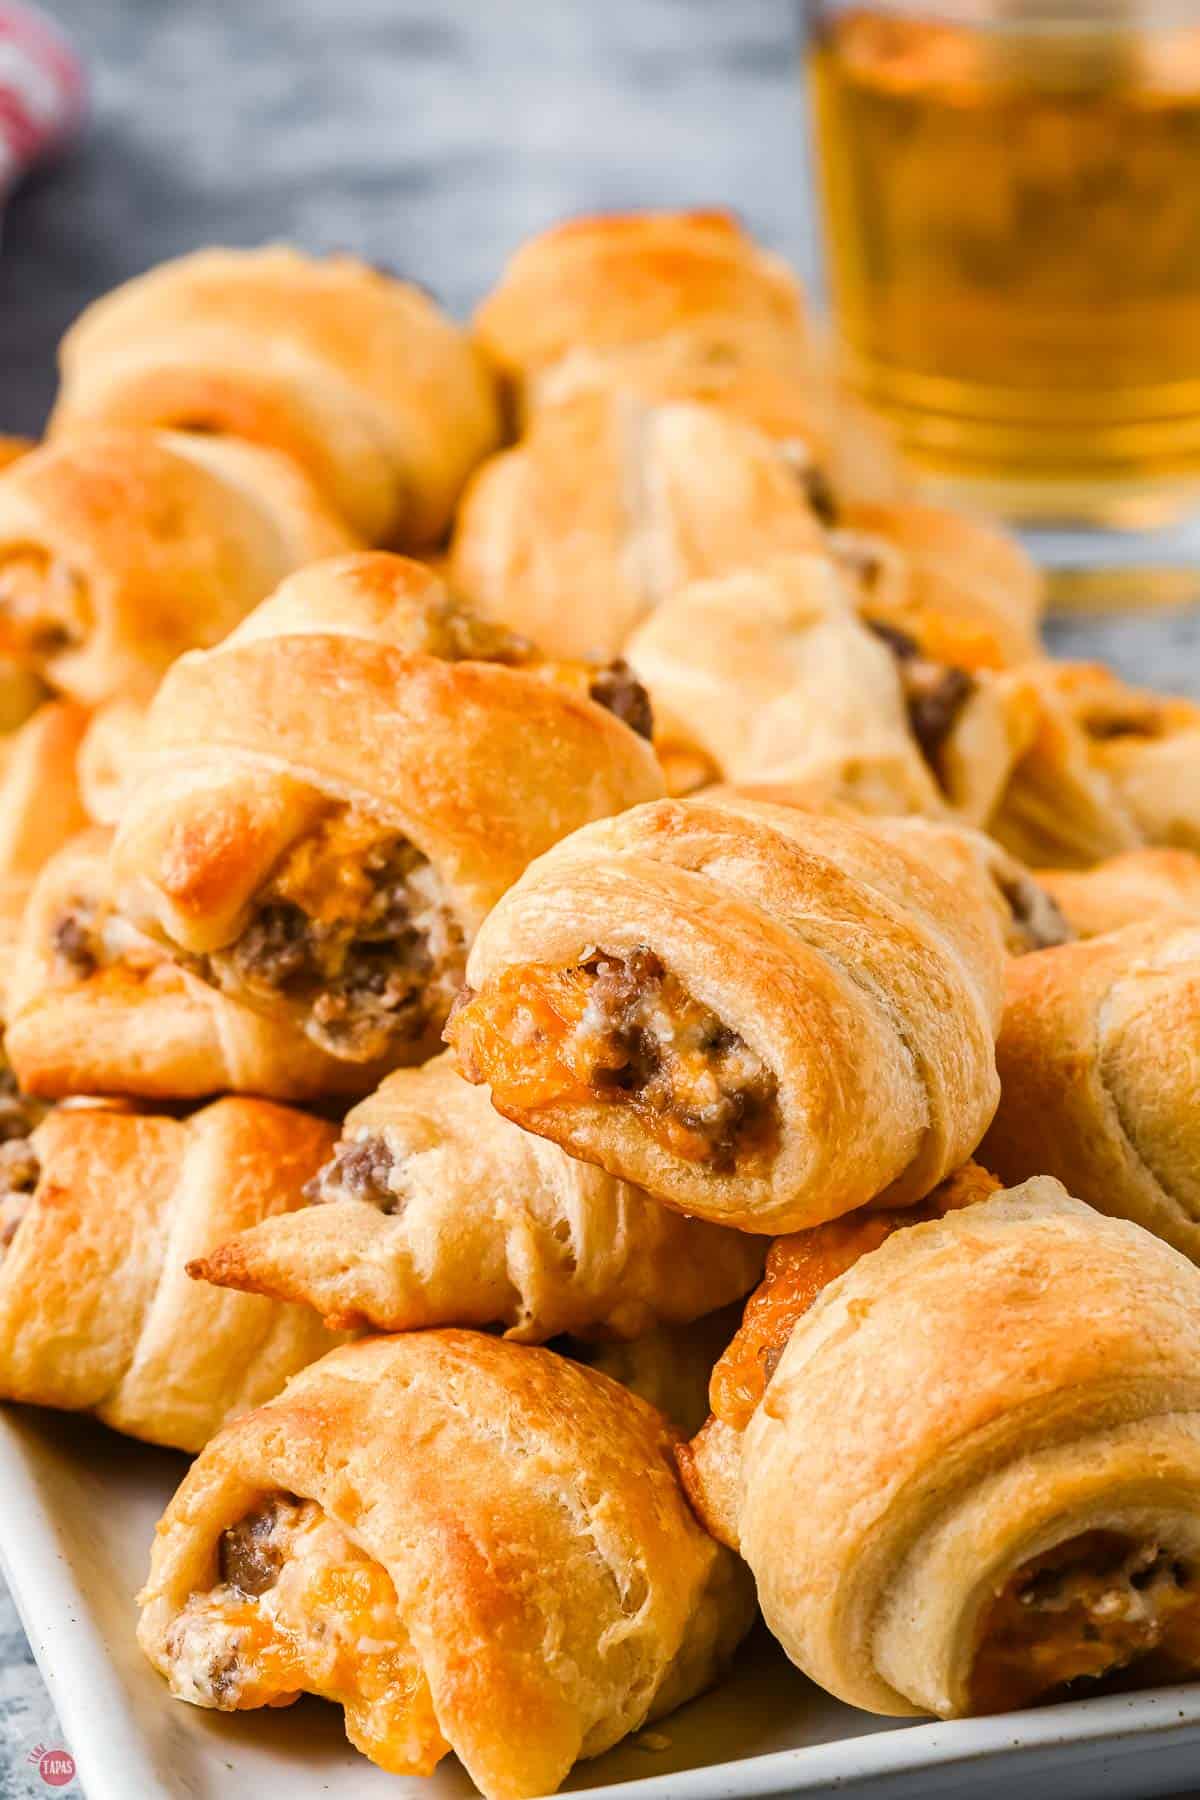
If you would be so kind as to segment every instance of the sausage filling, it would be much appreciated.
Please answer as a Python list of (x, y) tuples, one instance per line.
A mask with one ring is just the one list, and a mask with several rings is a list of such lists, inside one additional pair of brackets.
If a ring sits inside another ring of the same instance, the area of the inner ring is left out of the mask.
[(1011, 926), (1006, 935), (1010, 954), (1022, 954), (1074, 941), (1074, 934), (1056, 901), (1048, 891), (1030, 876), (1022, 874), (1008, 880), (997, 877), (997, 884), (1011, 916)]
[(1115, 1532), (1095, 1530), (1083, 1534), (1024, 1564), (996, 1597), (985, 1616), (972, 1676), (972, 1712), (1007, 1711), (1111, 1675), (1153, 1655), (1164, 1680), (1193, 1671), (1200, 1648), (1200, 1587), (1195, 1569), (1156, 1543), (1135, 1543)]
[(201, 973), (238, 997), (291, 1006), (308, 1036), (326, 1052), (352, 1062), (394, 1056), (433, 1037), (443, 1024), (464, 976), (465, 942), (434, 867), (405, 837), (350, 809), (335, 814), (294, 846), (258, 898), (247, 926), (233, 945), (202, 960)]
[(48, 947), (54, 979), (62, 985), (100, 981), (107, 991), (116, 991), (130, 984), (141, 987), (157, 974), (170, 977), (173, 971), (163, 951), (134, 928), (109, 902), (94, 893), (76, 892), (70, 896), (48, 926)]
[(360, 1138), (340, 1142), (332, 1158), (304, 1188), (304, 1197), (312, 1204), (341, 1203), (366, 1203), (386, 1214), (398, 1212), (404, 1201), (396, 1158), (383, 1138), (374, 1133)]
[(949, 791), (944, 759), (946, 747), (964, 709), (976, 689), (974, 679), (964, 669), (936, 662), (923, 654), (916, 640), (901, 630), (877, 620), (866, 619), (867, 626), (892, 651), (908, 715), (909, 725), (922, 755), (943, 792)]
[(430, 1693), (401, 1618), (393, 1584), (386, 1571), (313, 1501), (278, 1493), (221, 1535), (217, 1552), (218, 1584), (191, 1596), (172, 1624), (167, 1641), (168, 1677), (173, 1694), (194, 1704), (225, 1711), (291, 1704), (305, 1691), (342, 1705), (349, 1740), (380, 1766), (393, 1773), (429, 1773), (449, 1748), (436, 1724)]
[(415, 647), (444, 661), (482, 661), (519, 668), (567, 689), (587, 696), (648, 741), (653, 735), (653, 719), (648, 693), (623, 658), (607, 664), (547, 661), (529, 640), (496, 623), (479, 617), (452, 597), (427, 603), (421, 617), (424, 636)]
[(500, 1109), (526, 1113), (582, 1101), (625, 1106), (636, 1112), (651, 1135), (674, 1154), (723, 1174), (771, 1151), (778, 1137), (777, 1079), (742, 1037), (688, 992), (652, 951), (642, 946), (618, 956), (594, 950), (572, 969), (511, 970), (485, 995), (469, 999), (455, 1014), (449, 1033), (469, 1078), (488, 1082)]
[(930, 1221), (973, 1204), (999, 1190), (999, 1181), (977, 1165), (968, 1162), (912, 1209), (865, 1211), (776, 1239), (768, 1254), (764, 1279), (748, 1300), (740, 1328), (713, 1370), (709, 1396), (715, 1417), (738, 1430), (744, 1429), (762, 1398), (792, 1331), (828, 1285), (885, 1242), (896, 1231), (913, 1224)]
[(14, 549), (0, 559), (0, 648), (37, 662), (49, 660), (83, 644), (90, 624), (85, 583), (76, 570), (38, 546), (30, 545)]

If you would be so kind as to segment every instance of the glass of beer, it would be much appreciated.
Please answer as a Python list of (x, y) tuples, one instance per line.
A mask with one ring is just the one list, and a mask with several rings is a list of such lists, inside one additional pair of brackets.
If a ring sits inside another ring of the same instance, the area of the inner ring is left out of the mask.
[(888, 420), (928, 491), (989, 506), (1013, 519), (1141, 530), (1200, 516), (1200, 0), (808, 0), (809, 59), (829, 286), (837, 342), (850, 383)]

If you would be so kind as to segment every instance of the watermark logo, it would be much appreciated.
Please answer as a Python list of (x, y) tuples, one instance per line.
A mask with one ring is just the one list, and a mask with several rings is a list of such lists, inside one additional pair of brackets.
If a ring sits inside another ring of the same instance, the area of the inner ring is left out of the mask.
[(37, 1768), (43, 1782), (49, 1787), (58, 1788), (67, 1786), (76, 1777), (76, 1765), (71, 1753), (61, 1748), (50, 1748), (38, 1743), (29, 1752), (25, 1761)]

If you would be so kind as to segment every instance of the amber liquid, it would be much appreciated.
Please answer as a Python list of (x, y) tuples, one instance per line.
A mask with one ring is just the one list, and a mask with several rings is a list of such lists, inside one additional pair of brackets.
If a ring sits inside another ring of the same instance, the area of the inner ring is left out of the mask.
[(812, 63), (832, 298), (839, 337), (854, 385), (892, 422), (917, 468), (1017, 516), (1148, 524), (1200, 507), (1200, 24), (1161, 30), (954, 24), (862, 6), (830, 19), (816, 39)]

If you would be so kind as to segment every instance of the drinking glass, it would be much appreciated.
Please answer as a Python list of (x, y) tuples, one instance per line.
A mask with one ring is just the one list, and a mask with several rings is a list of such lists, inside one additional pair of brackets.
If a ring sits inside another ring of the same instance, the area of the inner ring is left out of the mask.
[(927, 491), (994, 509), (1017, 521), (1080, 527), (1091, 548), (1080, 560), (1103, 568), (1112, 534), (1133, 533), (1138, 550), (1162, 544), (1183, 588), (1200, 585), (1200, 376), (1200, 5), (1194, 0), (807, 0), (805, 11), (819, 191), (824, 215), (826, 272), (838, 348), (848, 380), (889, 423)]

